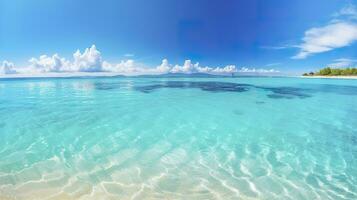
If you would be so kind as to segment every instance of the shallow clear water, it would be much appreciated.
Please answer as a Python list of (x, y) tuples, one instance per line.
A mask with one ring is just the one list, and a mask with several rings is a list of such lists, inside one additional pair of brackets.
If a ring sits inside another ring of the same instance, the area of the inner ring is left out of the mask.
[(26, 79), (0, 80), (0, 199), (225, 199), (357, 199), (357, 80), (345, 80), (284, 78), (72, 78), (68, 79)]

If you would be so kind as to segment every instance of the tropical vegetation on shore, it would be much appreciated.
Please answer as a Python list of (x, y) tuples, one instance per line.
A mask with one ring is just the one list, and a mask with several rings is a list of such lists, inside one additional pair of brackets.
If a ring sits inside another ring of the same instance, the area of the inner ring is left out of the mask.
[(357, 68), (333, 68), (327, 67), (315, 72), (304, 73), (303, 76), (357, 76)]

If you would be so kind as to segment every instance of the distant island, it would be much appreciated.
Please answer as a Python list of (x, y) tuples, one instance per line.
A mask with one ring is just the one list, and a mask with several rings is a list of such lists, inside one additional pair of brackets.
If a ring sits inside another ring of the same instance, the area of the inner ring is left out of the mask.
[(342, 77), (350, 77), (352, 76), (357, 77), (357, 68), (333, 68), (327, 67), (315, 72), (304, 73), (303, 76), (313, 76), (322, 77), (320, 76), (327, 77), (333, 77), (337, 76)]

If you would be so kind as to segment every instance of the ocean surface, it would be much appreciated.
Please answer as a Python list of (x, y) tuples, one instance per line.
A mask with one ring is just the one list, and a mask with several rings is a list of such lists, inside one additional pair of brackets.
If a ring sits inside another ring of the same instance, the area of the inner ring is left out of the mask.
[(48, 78), (26, 79), (0, 79), (0, 200), (62, 199), (130, 200), (156, 199), (209, 200), (213, 199), (232, 200), (270, 200), (274, 199), (289, 200), (350, 200), (357, 199), (357, 80), (249, 77), (221, 78), (160, 78), (119, 77), (115, 78)]

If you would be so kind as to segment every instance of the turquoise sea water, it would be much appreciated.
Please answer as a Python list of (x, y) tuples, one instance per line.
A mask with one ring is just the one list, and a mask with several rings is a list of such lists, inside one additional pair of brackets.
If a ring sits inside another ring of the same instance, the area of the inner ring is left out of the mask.
[(72, 78), (68, 79), (0, 79), (0, 199), (137, 199), (224, 199), (297, 199), (322, 200), (357, 199), (357, 80), (306, 79), (296, 78)]

